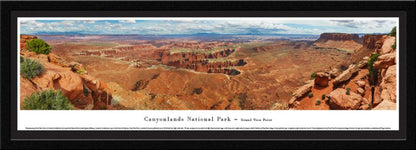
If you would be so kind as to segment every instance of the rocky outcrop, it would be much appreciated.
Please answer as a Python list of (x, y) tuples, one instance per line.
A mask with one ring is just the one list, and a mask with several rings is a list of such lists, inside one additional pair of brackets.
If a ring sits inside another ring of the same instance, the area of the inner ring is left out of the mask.
[(164, 51), (159, 54), (161, 58), (160, 59), (161, 63), (169, 66), (173, 66), (179, 68), (190, 69), (198, 72), (217, 73), (223, 73), (229, 75), (237, 75), (241, 73), (237, 69), (229, 68), (236, 66), (243, 66), (248, 63), (242, 59), (236, 60), (224, 60), (216, 61), (215, 59), (223, 58), (228, 56), (236, 50), (226, 49), (225, 50), (213, 53), (206, 54), (204, 53), (177, 53), (171, 54), (168, 52)]
[(392, 45), (395, 43), (396, 39), (396, 38), (391, 36), (387, 36), (384, 40), (383, 44), (381, 48), (380, 53), (381, 55), (393, 52), (394, 48), (393, 50)]
[(396, 62), (396, 53), (389, 53), (387, 54), (381, 55), (378, 57), (376, 63), (375, 61), (373, 65), (375, 68), (382, 69), (386, 69), (390, 66), (394, 65)]
[(334, 87), (336, 87), (343, 83), (344, 83), (350, 80), (350, 78), (357, 74), (357, 73), (360, 69), (366, 65), (366, 62), (363, 61), (355, 65), (351, 65), (348, 69), (343, 72), (338, 76), (334, 79), (333, 83)]
[(198, 53), (194, 52), (178, 53), (173, 53), (173, 54), (168, 51), (165, 51), (159, 52), (160, 60), (164, 65), (170, 61), (180, 60), (195, 61), (206, 59), (214, 59), (227, 57), (234, 52), (235, 52), (235, 49), (224, 49), (224, 50), (212, 53)]
[(372, 51), (376, 49), (380, 49), (382, 47), (384, 40), (385, 35), (364, 35), (363, 40), (363, 47), (368, 49)]
[(396, 106), (397, 104), (393, 102), (389, 101), (383, 101), (375, 107), (374, 106), (373, 110), (396, 110)]
[(389, 67), (382, 78), (382, 82), (380, 83), (381, 93), (381, 100), (384, 101), (388, 100), (394, 102), (396, 102), (396, 79), (396, 72), (397, 66), (395, 65), (393, 65)]
[(352, 54), (350, 60), (347, 60), (346, 64), (347, 63), (356, 63), (360, 61), (365, 57), (369, 56), (375, 51), (379, 51), (379, 50), (383, 45), (384, 39), (388, 36), (384, 35), (372, 35), (368, 34), (363, 36), (363, 43), (361, 47), (361, 48), (356, 49)]
[(20, 35), (20, 50), (26, 50), (27, 46), (26, 47), (26, 42), (34, 39), (38, 39), (37, 38), (36, 36), (26, 35)]
[(299, 88), (292, 94), (293, 96), (289, 101), (289, 105), (293, 105), (296, 100), (304, 96), (311, 91), (313, 84), (314, 86), (314, 81), (313, 80), (309, 82), (311, 83), (306, 84)]
[(364, 98), (361, 96), (352, 92), (351, 91), (349, 95), (346, 94), (347, 90), (341, 88), (337, 88), (337, 89), (333, 91), (329, 94), (327, 96), (329, 99), (329, 105), (331, 109), (351, 110), (354, 110), (359, 109), (359, 108), (362, 103)]
[(336, 68), (334, 68), (331, 70), (327, 72), (329, 73), (331, 78), (334, 78), (340, 75), (342, 73)]
[(324, 87), (328, 86), (329, 78), (330, 78), (330, 74), (325, 72), (317, 72), (315, 78), (314, 82), (316, 86), (317, 85), (323, 87)]
[[(44, 68), (44, 72), (38, 76), (30, 80), (26, 79), (21, 80), (21, 85), (24, 85), (25, 89), (21, 89), (21, 96), (23, 95), (27, 96), (34, 92), (39, 91), (50, 89), (61, 90), (63, 94), (67, 97), (76, 108), (77, 109), (107, 109), (111, 108), (111, 102), (112, 96), (108, 87), (107, 84), (81, 72), (72, 66), (76, 62), (69, 63), (57, 56), (53, 54), (46, 55), (42, 54), (33, 55), (28, 52), (23, 52), (21, 56), (28, 59), (35, 59), (39, 61), (43, 64)], [(21, 97), (21, 102), (24, 101), (24, 97)], [(31, 89), (33, 90), (26, 90)]]

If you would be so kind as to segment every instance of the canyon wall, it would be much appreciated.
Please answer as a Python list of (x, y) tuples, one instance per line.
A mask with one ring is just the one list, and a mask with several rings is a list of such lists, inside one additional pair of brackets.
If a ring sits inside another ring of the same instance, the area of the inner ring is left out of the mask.
[(314, 44), (313, 44), (316, 49), (327, 48), (335, 48), (341, 50), (347, 51), (348, 52), (352, 52), (362, 46), (363, 39), (358, 36), (360, 35), (356, 34), (334, 33), (324, 33), (322, 34), (321, 34), (319, 39), (314, 42)]
[(363, 57), (368, 56), (375, 50), (377, 50), (381, 48), (383, 44), (384, 40), (387, 36), (385, 35), (364, 35), (363, 38), (363, 42), (362, 46), (358, 49), (357, 49), (352, 53), (351, 58), (345, 63), (356, 63), (360, 61)]
[(159, 61), (163, 64), (170, 66), (173, 66), (179, 68), (190, 69), (198, 72), (217, 73), (223, 73), (229, 75), (237, 75), (241, 72), (236, 69), (230, 68), (236, 66), (242, 66), (248, 63), (242, 59), (238, 60), (227, 60), (227, 59), (219, 61), (215, 61), (214, 59), (219, 59), (227, 57), (235, 51), (235, 49), (224, 49), (224, 50), (212, 53), (176, 53), (172, 54), (167, 51), (163, 51), (159, 53), (160, 58)]
[(325, 42), (330, 40), (339, 41), (347, 41), (351, 40), (355, 41), (359, 43), (361, 43), (362, 39), (360, 38), (358, 34), (354, 34), (338, 33), (323, 33), (319, 36), (321, 37), (315, 42)]

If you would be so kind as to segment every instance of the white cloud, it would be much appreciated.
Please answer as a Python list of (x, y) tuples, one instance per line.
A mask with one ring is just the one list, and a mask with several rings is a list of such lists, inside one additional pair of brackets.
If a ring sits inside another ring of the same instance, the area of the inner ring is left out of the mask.
[(122, 23), (127, 23), (132, 24), (137, 22), (134, 20), (120, 20), (117, 22)]
[(274, 34), (278, 33), (289, 34), (319, 34), (325, 32), (363, 33), (384, 33), (388, 32), (395, 26), (396, 22), (389, 20), (303, 20), (232, 20), (163, 20), (145, 21), (138, 23), (134, 20), (119, 20), (118, 21), (102, 20), (97, 21), (91, 20), (72, 20), (50, 21), (24, 20), (21, 21), (22, 33), (53, 32), (79, 32), (101, 34), (182, 34), (205, 33), (236, 34), (256, 33), (263, 34)]

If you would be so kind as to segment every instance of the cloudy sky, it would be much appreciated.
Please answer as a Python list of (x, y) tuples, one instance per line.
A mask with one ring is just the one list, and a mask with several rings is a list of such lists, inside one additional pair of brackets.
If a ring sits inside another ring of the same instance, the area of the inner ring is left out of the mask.
[(166, 20), (160, 19), (150, 19), (146, 20), (140, 19), (116, 20), (79, 19), (65, 20), (52, 20), (24, 18), (20, 20), (20, 34), (47, 34), (68, 33), (91, 34), (145, 34), (149, 35), (180, 34), (212, 33), (221, 34), (320, 34), (326, 32), (355, 33), (388, 33), (396, 25), (396, 21), (388, 18), (348, 19), (293, 19), (269, 19), (265, 18), (257, 19), (253, 18), (245, 19), (221, 19), (187, 18), (183, 19), (179, 18)]

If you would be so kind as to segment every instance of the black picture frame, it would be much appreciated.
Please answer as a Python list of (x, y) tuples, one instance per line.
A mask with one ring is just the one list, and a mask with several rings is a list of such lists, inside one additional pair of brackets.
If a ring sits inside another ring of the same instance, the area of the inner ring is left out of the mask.
[[(41, 2), (27, 1), (21, 2), (3, 1), (1, 7), (1, 26), (2, 36), (1, 67), (2, 73), (1, 78), (1, 148), (9, 149), (22, 148), (32, 148), (55, 149), (59, 146), (66, 149), (96, 148), (109, 149), (163, 148), (229, 148), (242, 149), (273, 148), (300, 149), (315, 148), (330, 149), (339, 148), (348, 149), (352, 148), (403, 149), (415, 148), (414, 129), (414, 94), (412, 90), (415, 86), (415, 66), (412, 62), (415, 36), (415, 2), (404, 1), (400, 2), (376, 2), (372, 1), (356, 2), (330, 2), (326, 1), (280, 2), (276, 1), (250, 2), (246, 1), (236, 2), (142, 2), (129, 1), (121, 2), (102, 1), (76, 2)], [(16, 118), (17, 108), (11, 106), (16, 106), (16, 86), (17, 81), (15, 73), (17, 62), (14, 51), (17, 50), (16, 44), (17, 40), (16, 34), (17, 24), (16, 18), (20, 16), (65, 17), (76, 17), (80, 16), (91, 17), (134, 17), (138, 16), (155, 17), (215, 17), (219, 16), (226, 17), (297, 17), (301, 16), (310, 17), (400, 17), (400, 46), (404, 52), (400, 53), (400, 74), (399, 78), (400, 86), (400, 98), (405, 102), (400, 104), (400, 130), (396, 132), (390, 131), (246, 131), (17, 131)]]

